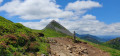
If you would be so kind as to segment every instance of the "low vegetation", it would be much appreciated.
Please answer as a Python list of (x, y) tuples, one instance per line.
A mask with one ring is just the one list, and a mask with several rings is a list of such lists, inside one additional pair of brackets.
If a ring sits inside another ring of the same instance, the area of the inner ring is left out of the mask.
[(105, 45), (112, 48), (120, 50), (120, 38), (115, 38), (117, 39), (113, 39), (104, 43), (104, 45)]
[(44, 34), (46, 38), (47, 37), (66, 37), (67, 35), (62, 33), (58, 31), (58, 32), (52, 29), (47, 29), (43, 30), (32, 30), (35, 32), (39, 33), (40, 32)]
[(44, 38), (39, 36), (39, 34), (35, 32), (31, 29), (26, 27), (19, 23), (14, 23), (2, 17), (0, 17), (0, 56), (18, 56), (29, 55), (27, 56), (32, 55), (39, 55), (44, 54), (48, 55), (48, 50), (49, 52), (48, 48), (49, 50), (49, 45), (46, 40), (48, 39), (44, 37)]

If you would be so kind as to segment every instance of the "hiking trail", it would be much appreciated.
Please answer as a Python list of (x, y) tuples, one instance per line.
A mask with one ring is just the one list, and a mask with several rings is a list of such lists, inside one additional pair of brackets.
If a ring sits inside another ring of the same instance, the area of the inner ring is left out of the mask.
[(62, 37), (60, 38), (48, 38), (49, 40), (50, 46), (50, 50), (51, 54), (48, 55), (51, 56), (110, 56), (110, 54), (97, 48), (92, 46), (85, 42), (74, 43), (72, 39), (68, 38), (64, 38)]

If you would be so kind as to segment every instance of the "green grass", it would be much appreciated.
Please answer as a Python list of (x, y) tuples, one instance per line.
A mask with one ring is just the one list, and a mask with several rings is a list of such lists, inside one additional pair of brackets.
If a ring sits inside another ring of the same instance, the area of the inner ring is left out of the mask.
[(120, 50), (120, 38), (115, 38), (117, 39), (113, 39), (104, 43), (104, 45), (105, 45), (112, 48), (119, 50)]
[(66, 28), (62, 27), (61, 26), (59, 23), (55, 22), (51, 22), (52, 25), (57, 27), (61, 29), (65, 29)]
[(45, 30), (34, 30), (34, 32), (37, 32), (42, 33), (46, 36), (44, 37), (63, 37), (67, 36), (67, 35), (60, 32), (58, 32), (52, 29), (47, 29)]
[(41, 54), (45, 54), (48, 55), (48, 51), (49, 45), (46, 41), (47, 40), (44, 36), (44, 38), (38, 36), (40, 35), (36, 32), (35, 32), (31, 29), (26, 27), (19, 23), (14, 23), (9, 20), (6, 19), (0, 16), (0, 56), (2, 55), (5, 56), (21, 56), (26, 55), (32, 53), (35, 55), (37, 53)]
[(103, 45), (99, 45), (91, 43), (91, 45), (92, 45), (100, 49), (110, 53), (111, 55), (112, 56), (120, 56), (120, 50), (114, 49)]
[(48, 56), (49, 52), (48, 54), (50, 45), (47, 43), (45, 43), (49, 41), (48, 40), (45, 36), (44, 38), (42, 37), (38, 38), (37, 40), (40, 45), (39, 48), (40, 51), (37, 53), (42, 54), (46, 54), (46, 56)]

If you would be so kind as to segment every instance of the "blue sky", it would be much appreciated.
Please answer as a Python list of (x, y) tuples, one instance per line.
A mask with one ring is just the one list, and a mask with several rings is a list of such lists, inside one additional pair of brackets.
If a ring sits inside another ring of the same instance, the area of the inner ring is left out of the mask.
[[(120, 3), (119, 4), (120, 0), (93, 0), (91, 1), (96, 1), (103, 5), (103, 7), (102, 8), (98, 8), (90, 9), (87, 13), (94, 15), (98, 18), (97, 19), (108, 24), (115, 23), (116, 22), (120, 22), (120, 5), (119, 7)], [(22, 22), (20, 21), (24, 22), (28, 22), (29, 21), (30, 22), (31, 21), (35, 22), (33, 21), (40, 21), (38, 20), (26, 20), (18, 19), (18, 17), (17, 16), (13, 17), (7, 17), (7, 13), (2, 11), (1, 13), (0, 11), (0, 16), (2, 16), (8, 19), (13, 21), (14, 22)], [(56, 0), (56, 3), (62, 6), (60, 7), (61, 9), (65, 8), (66, 5), (70, 2), (74, 2), (77, 0)], [(2, 5), (6, 3), (6, 2), (10, 2), (12, 0), (4, 0), (2, 4)]]
[(78, 31), (79, 34), (85, 34), (102, 35), (119, 35), (120, 31), (118, 26), (120, 25), (120, 9), (119, 4), (120, 6), (120, 0), (33, 0), (35, 1), (31, 0), (0, 0), (1, 1), (0, 4), (0, 16), (2, 16), (16, 23), (20, 22), (21, 23), (26, 26), (33, 29), (41, 29), (45, 27), (50, 21), (54, 19), (55, 20), (62, 24), (64, 26), (71, 31), (71, 32), (75, 30)]
[[(119, 7), (120, 3), (120, 0), (93, 0), (91, 1), (96, 1), (103, 5), (103, 7), (101, 8), (95, 8), (88, 11), (87, 13), (94, 15), (98, 18), (97, 19), (108, 24), (115, 23), (116, 22), (120, 22), (120, 5)], [(58, 5), (59, 3), (62, 7), (63, 8), (70, 2), (74, 2), (77, 0), (56, 0)]]

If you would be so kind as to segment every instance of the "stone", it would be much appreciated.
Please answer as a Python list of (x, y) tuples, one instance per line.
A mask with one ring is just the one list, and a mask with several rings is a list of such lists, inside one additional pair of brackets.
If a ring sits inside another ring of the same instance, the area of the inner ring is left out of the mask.
[(41, 54), (41, 56), (47, 56), (45, 54)]
[(87, 54), (88, 54), (88, 51), (86, 50), (84, 50), (80, 52)]
[(55, 56), (65, 56), (67, 55), (63, 53), (59, 53)]

